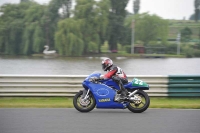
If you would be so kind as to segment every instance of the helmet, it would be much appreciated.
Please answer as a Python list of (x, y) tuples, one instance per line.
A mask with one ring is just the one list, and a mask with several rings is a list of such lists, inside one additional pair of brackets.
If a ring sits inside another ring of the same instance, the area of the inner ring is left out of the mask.
[(106, 59), (102, 60), (102, 69), (105, 71), (107, 71), (109, 68), (110, 67), (113, 65), (113, 61), (109, 58), (104, 58)]

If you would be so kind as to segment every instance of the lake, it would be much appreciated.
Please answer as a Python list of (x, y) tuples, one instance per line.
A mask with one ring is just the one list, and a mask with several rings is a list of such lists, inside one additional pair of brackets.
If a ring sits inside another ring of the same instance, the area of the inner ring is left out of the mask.
[[(0, 74), (29, 75), (87, 75), (94, 71), (99, 71), (103, 72), (101, 66), (101, 60), (105, 57), (58, 57), (54, 58), (42, 57), (16, 57), (4, 56), (0, 56)], [(124, 70), (127, 75), (192, 75), (200, 75), (200, 58), (144, 58), (122, 57), (116, 57), (112, 58), (113, 62)]]

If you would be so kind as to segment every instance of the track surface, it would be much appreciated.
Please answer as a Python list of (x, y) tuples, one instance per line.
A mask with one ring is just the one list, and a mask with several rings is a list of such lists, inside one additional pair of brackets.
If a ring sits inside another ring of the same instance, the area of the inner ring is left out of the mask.
[(200, 110), (164, 109), (149, 109), (142, 113), (138, 114), (130, 112), (128, 109), (124, 110), (108, 109), (95, 109), (88, 113), (81, 113), (74, 109), (57, 109), (54, 108), (50, 109), (0, 109), (0, 133), (200, 133)]

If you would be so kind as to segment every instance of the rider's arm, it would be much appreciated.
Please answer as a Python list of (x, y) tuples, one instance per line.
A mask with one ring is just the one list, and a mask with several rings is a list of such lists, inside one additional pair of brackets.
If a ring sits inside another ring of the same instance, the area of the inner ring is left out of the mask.
[(104, 75), (99, 78), (103, 79), (108, 79), (112, 77), (117, 71), (116, 69), (110, 71)]

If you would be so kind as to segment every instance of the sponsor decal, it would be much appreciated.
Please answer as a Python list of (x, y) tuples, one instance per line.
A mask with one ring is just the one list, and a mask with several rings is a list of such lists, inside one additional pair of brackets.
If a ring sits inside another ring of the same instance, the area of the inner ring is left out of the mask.
[(111, 101), (110, 98), (105, 98), (107, 99), (98, 99), (99, 102), (107, 102)]
[(97, 90), (97, 94), (100, 96), (107, 96), (109, 94), (109, 90), (108, 90), (104, 88), (101, 88)]

